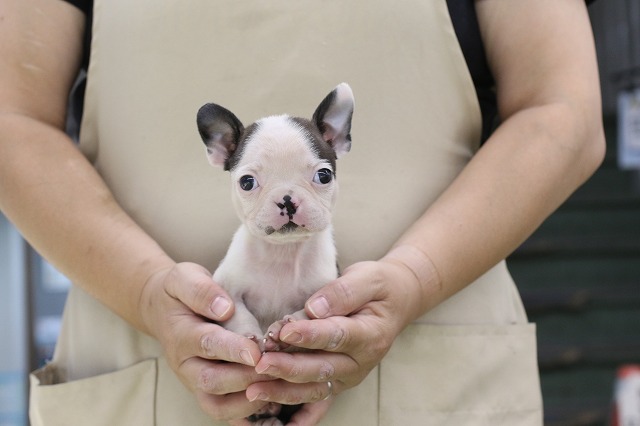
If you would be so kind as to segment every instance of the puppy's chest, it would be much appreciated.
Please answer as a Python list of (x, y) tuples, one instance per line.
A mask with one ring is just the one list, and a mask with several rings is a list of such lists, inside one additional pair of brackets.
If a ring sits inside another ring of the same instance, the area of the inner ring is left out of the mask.
[(303, 308), (306, 301), (314, 292), (323, 285), (318, 282), (302, 282), (294, 277), (281, 274), (269, 274), (264, 277), (264, 280), (257, 281), (252, 284), (247, 286), (242, 294), (242, 299), (249, 310), (258, 320), (262, 328), (264, 329), (274, 322)]
[(303, 308), (307, 299), (320, 288), (336, 278), (338, 270), (334, 267), (327, 267), (330, 263), (310, 260), (302, 262), (289, 258), (276, 258), (269, 262), (240, 262), (225, 273), (221, 283), (229, 292), (237, 298), (241, 299), (250, 312), (257, 318), (263, 329), (272, 323)]

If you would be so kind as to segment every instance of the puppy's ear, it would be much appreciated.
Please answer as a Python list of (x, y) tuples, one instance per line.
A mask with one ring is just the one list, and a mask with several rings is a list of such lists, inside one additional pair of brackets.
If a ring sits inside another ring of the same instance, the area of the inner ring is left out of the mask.
[(207, 156), (211, 165), (218, 166), (224, 166), (227, 170), (227, 161), (237, 148), (244, 127), (238, 118), (231, 112), (225, 108), (213, 103), (208, 103), (201, 107), (197, 114), (197, 124), (200, 135), (206, 146)]
[(335, 152), (338, 158), (347, 153), (351, 147), (351, 123), (354, 107), (354, 99), (352, 91), (349, 85), (345, 83), (341, 83), (320, 103), (313, 115), (313, 121), (320, 131), (325, 141), (329, 143)]

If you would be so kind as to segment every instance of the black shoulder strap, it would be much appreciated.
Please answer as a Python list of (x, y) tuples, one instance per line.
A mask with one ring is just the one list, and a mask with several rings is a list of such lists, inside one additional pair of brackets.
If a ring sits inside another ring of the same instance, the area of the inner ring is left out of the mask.
[(487, 139), (495, 128), (497, 116), (496, 98), (494, 88), (495, 82), (487, 61), (484, 47), (481, 36), (475, 8), (474, 0), (446, 0), (452, 22), (476, 90), (481, 110), (483, 123), (482, 136), (482, 143)]

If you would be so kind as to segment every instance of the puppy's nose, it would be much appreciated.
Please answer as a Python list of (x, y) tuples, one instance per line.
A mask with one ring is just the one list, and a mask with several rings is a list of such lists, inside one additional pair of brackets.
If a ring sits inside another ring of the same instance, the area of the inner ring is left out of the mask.
[(295, 214), (297, 210), (297, 206), (293, 203), (291, 198), (288, 194), (283, 197), (283, 203), (277, 203), (277, 206), (283, 211), (280, 213), (283, 217), (285, 215), (285, 211), (291, 221), (293, 218), (294, 213)]

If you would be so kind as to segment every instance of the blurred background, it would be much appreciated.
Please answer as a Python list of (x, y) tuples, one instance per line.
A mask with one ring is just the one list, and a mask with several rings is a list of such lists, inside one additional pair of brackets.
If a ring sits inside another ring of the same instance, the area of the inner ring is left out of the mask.
[[(605, 162), (592, 179), (580, 189), (521, 247), (508, 260), (509, 267), (521, 291), (530, 319), (538, 324), (539, 360), (545, 409), (545, 426), (609, 425), (611, 416), (616, 385), (637, 383), (631, 399), (640, 413), (640, 380), (636, 381), (630, 376), (621, 377), (624, 366), (640, 365), (640, 0), (598, 0), (590, 8), (599, 59), (608, 150)], [(61, 315), (69, 282), (28, 247), (8, 221), (0, 213), (0, 426), (27, 426), (28, 372), (41, 366), (51, 357), (60, 326)], [(637, 423), (625, 423), (625, 426), (640, 425), (640, 414)]]

